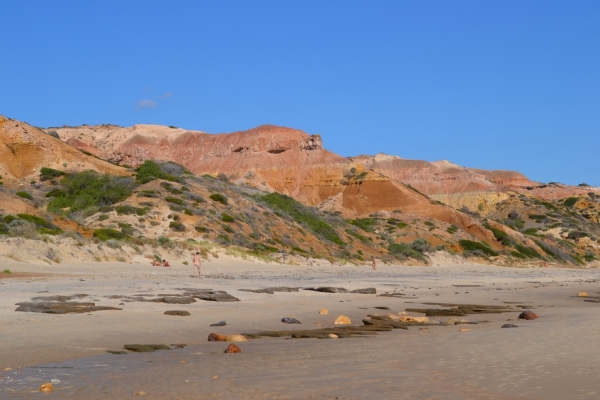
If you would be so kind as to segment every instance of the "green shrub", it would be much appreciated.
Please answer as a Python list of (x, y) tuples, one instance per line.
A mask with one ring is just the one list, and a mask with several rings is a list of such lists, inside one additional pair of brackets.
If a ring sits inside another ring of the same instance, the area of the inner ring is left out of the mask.
[(183, 191), (176, 188), (170, 183), (168, 182), (161, 182), (160, 186), (162, 187), (169, 192), (173, 194), (179, 195), (183, 193)]
[(185, 226), (180, 222), (176, 221), (171, 221), (169, 225), (169, 227), (175, 231), (180, 232), (186, 231), (185, 230)]
[[(164, 164), (160, 164), (154, 161), (146, 160), (140, 167), (136, 169), (136, 179), (138, 182), (145, 183), (158, 179), (161, 179), (174, 182), (180, 182), (179, 178), (171, 173), (166, 172), (165, 169)], [(178, 164), (172, 163), (176, 165)]]
[(167, 196), (166, 198), (165, 196), (165, 201), (175, 204), (179, 205), (183, 205), (184, 203), (185, 202), (181, 199), (169, 196)]
[(157, 192), (154, 190), (142, 190), (136, 193), (138, 197), (143, 197), (154, 198), (158, 197), (158, 192)]
[(147, 212), (147, 210), (143, 208), (140, 208), (129, 205), (122, 205), (120, 206), (116, 206), (115, 209), (118, 215), (131, 215), (135, 214), (139, 216), (144, 216)]
[(565, 199), (563, 204), (568, 207), (572, 207), (578, 200), (578, 198), (576, 197), (570, 197), (566, 199)]
[(286, 213), (297, 222), (305, 226), (315, 234), (329, 241), (342, 246), (344, 243), (334, 228), (325, 221), (318, 215), (317, 211), (309, 207), (305, 206), (288, 196), (280, 194), (275, 192), (267, 195), (261, 196), (261, 199), (270, 206), (278, 209)]
[(209, 230), (205, 227), (199, 226), (195, 226), (195, 230), (200, 233), (204, 233), (208, 231)]
[(58, 227), (41, 217), (28, 214), (17, 214), (17, 217), (21, 219), (29, 222), (35, 224), (36, 229), (39, 233), (53, 235), (59, 235), (63, 231)]
[(489, 247), (482, 243), (464, 239), (459, 241), (460, 246), (465, 250), (468, 251), (473, 251), (478, 250), (489, 256), (496, 256), (499, 254), (498, 253)]
[(135, 184), (130, 177), (111, 176), (107, 174), (101, 175), (94, 171), (85, 171), (80, 173), (67, 176), (62, 180), (61, 184), (64, 194), (53, 198), (48, 205), (48, 210), (55, 213), (60, 214), (64, 213), (63, 209), (69, 209), (65, 212), (71, 213), (96, 207), (103, 207), (112, 205), (129, 197)]
[(101, 214), (98, 218), (98, 221), (103, 221), (109, 219), (109, 215), (105, 214)]
[(63, 190), (59, 189), (53, 189), (45, 195), (46, 198), (55, 197), (61, 197), (65, 195), (65, 193)]
[(435, 227), (435, 224), (429, 221), (424, 221), (424, 224), (427, 226)]
[(225, 234), (221, 234), (216, 237), (216, 242), (219, 244), (224, 245), (228, 246), (227, 245), (231, 244), (231, 239)]
[(223, 229), (227, 232), (232, 233), (234, 233), (234, 231), (230, 226), (226, 225), (221, 225)]
[(258, 252), (271, 253), (276, 252), (279, 250), (275, 247), (273, 247), (265, 244), (254, 242), (251, 246), (251, 247), (254, 251)]
[(363, 235), (350, 229), (346, 229), (345, 232), (350, 235), (361, 241), (364, 244), (372, 244), (372, 239)]
[(533, 227), (527, 229), (522, 232), (523, 234), (536, 236), (538, 233), (538, 229)]
[(118, 240), (122, 240), (128, 238), (129, 236), (123, 233), (113, 229), (106, 228), (102, 228), (100, 229), (96, 229), (93, 233), (93, 237), (95, 237), (102, 241), (106, 241), (112, 239)]
[(411, 249), (420, 253), (423, 253), (431, 249), (431, 244), (424, 238), (419, 238), (415, 240), (410, 244)]
[(226, 213), (223, 213), (221, 217), (222, 221), (229, 223), (234, 222), (235, 220), (235, 218), (230, 215)]
[(525, 259), (528, 258), (524, 255), (516, 251), (511, 251), (510, 254), (516, 258), (521, 259)]
[(502, 243), (503, 245), (508, 247), (512, 247), (514, 243), (514, 240), (507, 234), (503, 231), (495, 228), (490, 225), (487, 221), (484, 225), (484, 227), (490, 230), (493, 234), (497, 241)]
[(535, 249), (521, 245), (522, 244), (516, 244), (515, 246), (518, 252), (529, 258), (538, 258), (541, 256), (540, 255)]
[(446, 231), (451, 234), (455, 234), (458, 230), (459, 228), (455, 225), (453, 224), (449, 227), (448, 227)]
[(416, 255), (416, 252), (412, 249), (410, 245), (406, 243), (393, 243), (388, 246), (388, 252), (393, 255), (400, 255), (406, 257), (412, 257)]
[(309, 253), (305, 250), (299, 247), (295, 246), (293, 246), (292, 249), (293, 250), (300, 253), (307, 254)]
[(228, 199), (223, 195), (219, 193), (214, 193), (209, 196), (210, 199), (221, 204), (226, 205), (228, 204)]
[(25, 199), (32, 200), (33, 200), (33, 198), (28, 192), (24, 191), (19, 191), (15, 193), (18, 196)]
[(65, 172), (58, 170), (50, 168), (44, 167), (42, 167), (40, 171), (40, 181), (45, 181), (53, 179), (61, 176), (65, 176), (66, 174)]
[(354, 220), (350, 220), (349, 223), (367, 232), (371, 232), (375, 229), (372, 228), (378, 224), (377, 220), (370, 218), (364, 218), (362, 219), (358, 218)]

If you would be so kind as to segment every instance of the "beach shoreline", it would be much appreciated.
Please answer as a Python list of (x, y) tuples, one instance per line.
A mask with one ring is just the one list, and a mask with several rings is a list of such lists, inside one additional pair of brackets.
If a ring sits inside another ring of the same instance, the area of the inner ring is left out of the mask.
[[(166, 383), (150, 379), (160, 373), (174, 381), (191, 383), (175, 390), (180, 398), (323, 398), (369, 398), (379, 392), (367, 388), (379, 384), (380, 398), (397, 398), (392, 394), (402, 390), (411, 398), (475, 398), (563, 398), (567, 390), (570, 398), (589, 398), (598, 375), (593, 372), (599, 361), (586, 352), (600, 330), (600, 308), (575, 296), (582, 290), (595, 297), (600, 290), (596, 269), (546, 268), (513, 268), (448, 262), (429, 266), (401, 266), (381, 265), (376, 272), (368, 266), (331, 266), (264, 264), (222, 256), (203, 263), (204, 278), (193, 278), (193, 266), (175, 263), (173, 268), (152, 267), (142, 256), (129, 263), (85, 263), (44, 266), (14, 262), (5, 264), (17, 277), (0, 277), (1, 300), (0, 391), (27, 398), (44, 378), (31, 366), (66, 364), (80, 371), (76, 383), (64, 378), (54, 388), (64, 398), (74, 398), (83, 389), (92, 398), (131, 395), (140, 390), (156, 399), (168, 394)], [(253, 339), (239, 343), (242, 354), (222, 354), (228, 343), (206, 341), (210, 332), (227, 335), (274, 330), (331, 328), (337, 315), (347, 315), (356, 326), (368, 315), (398, 314), (408, 308), (438, 308), (424, 303), (442, 303), (498, 305), (515, 304), (528, 306), (541, 317), (532, 321), (517, 320), (518, 312), (468, 315), (469, 322), (490, 321), (471, 325), (445, 326), (448, 317), (430, 318), (441, 325), (378, 333), (374, 337), (327, 340), (274, 338)], [(36, 296), (71, 295), (86, 294), (78, 300), (122, 309), (75, 314), (46, 314), (15, 311), (17, 302), (28, 302)], [(192, 290), (213, 289), (238, 297), (239, 302), (198, 301), (190, 304), (172, 304), (123, 300), (142, 295), (147, 299)], [(378, 294), (324, 293), (301, 289), (297, 292), (253, 293), (238, 289), (262, 289), (277, 286), (301, 288), (327, 286), (349, 289), (375, 288)], [(112, 355), (105, 352), (122, 350), (124, 344), (187, 344), (185, 349), (145, 354)], [(90, 377), (90, 359), (113, 367), (92, 374), (105, 380), (107, 390), (100, 390)], [(140, 383), (137, 391), (111, 374), (122, 364), (131, 367), (119, 373)], [(184, 310), (192, 314), (187, 317), (164, 315), (167, 310)], [(284, 317), (298, 318), (302, 325), (286, 325), (279, 320)], [(141, 365), (139, 360), (161, 360), (159, 365)], [(223, 386), (223, 373), (235, 385)], [(516, 324), (519, 328), (501, 329), (504, 323)], [(547, 373), (552, 369), (564, 370), (555, 377)], [(224, 319), (227, 327), (209, 326)], [(386, 293), (404, 294), (398, 297), (381, 297)], [(329, 310), (327, 315), (318, 314), (321, 307)], [(259, 361), (261, 368), (253, 370), (250, 366)], [(195, 365), (193, 374), (183, 366)], [(287, 387), (301, 387), (291, 393)], [(306, 371), (319, 371), (318, 376)]]

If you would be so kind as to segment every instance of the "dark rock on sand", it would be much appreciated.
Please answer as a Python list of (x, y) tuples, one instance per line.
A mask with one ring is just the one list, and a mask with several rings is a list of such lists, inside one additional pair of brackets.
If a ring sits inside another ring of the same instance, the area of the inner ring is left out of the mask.
[(390, 310), (390, 308), (386, 306), (377, 306), (373, 308), (377, 309), (386, 310)]
[(124, 345), (124, 348), (131, 351), (136, 352), (152, 352), (158, 350), (173, 350), (168, 346), (164, 345), (160, 344), (161, 345), (151, 344), (146, 345), (136, 344), (131, 344), (129, 345)]
[(320, 292), (327, 293), (348, 293), (348, 290), (344, 288), (328, 287), (318, 287), (314, 288), (312, 287), (308, 287), (303, 289), (303, 290), (307, 290)]
[(338, 287), (308, 287), (303, 289), (304, 290), (316, 291), (326, 293), (343, 293), (366, 294), (376, 294), (376, 288), (370, 288), (358, 289), (350, 291), (344, 288)]
[(258, 289), (238, 289), (239, 291), (256, 293), (260, 293), (273, 294), (276, 292), (298, 292), (300, 288), (301, 287), (268, 287), (270, 288)]
[(386, 293), (378, 295), (378, 297), (385, 297), (400, 298), (404, 298), (405, 296), (405, 294), (403, 293)]
[(188, 316), (192, 315), (187, 311), (183, 310), (170, 310), (164, 312), (165, 315), (182, 316)]
[(106, 351), (106, 352), (111, 354), (120, 355), (127, 354), (127, 352), (125, 351), (114, 351), (108, 350), (110, 351)]
[(376, 294), (376, 288), (364, 288), (362, 289), (358, 289), (350, 291), (350, 293), (359, 294)]
[(41, 296), (32, 298), (32, 301), (37, 302), (65, 302), (76, 299), (80, 299), (86, 297), (88, 297), (88, 294), (74, 294), (76, 295), (66, 296), (59, 295), (49, 296)]
[(500, 327), (502, 328), (516, 328), (519, 326), (512, 324), (505, 324)]
[(183, 296), (190, 296), (196, 298), (200, 300), (208, 301), (225, 302), (236, 302), (240, 300), (224, 291), (218, 291), (210, 289), (203, 289), (191, 290), (187, 289)]
[(240, 347), (235, 344), (230, 344), (224, 352), (225, 353), (241, 353), (241, 351)]
[(394, 328), (391, 326), (337, 326), (339, 327), (317, 329), (313, 330), (297, 330), (275, 331), (266, 331), (250, 334), (241, 334), (248, 339), (257, 339), (261, 337), (290, 337), (299, 339), (304, 338), (331, 339), (330, 334), (336, 335), (340, 338), (363, 337), (373, 336), (382, 331), (390, 331)]
[(155, 299), (150, 300), (150, 301), (155, 302), (162, 302), (168, 304), (189, 304), (194, 303), (197, 301), (192, 297), (187, 296), (183, 296), (181, 297), (159, 297)]
[(538, 318), (537, 314), (536, 314), (529, 310), (524, 310), (518, 317), (518, 319), (531, 320)]
[(211, 326), (224, 326), (228, 325), (226, 323), (226, 321), (220, 321), (220, 322), (212, 324), (209, 325)]
[(85, 313), (97, 311), (116, 310), (122, 310), (122, 308), (100, 306), (96, 306), (95, 303), (89, 302), (82, 303), (76, 302), (35, 302), (31, 303), (27, 302), (16, 303), (19, 307), (14, 311), (27, 312), (32, 312), (54, 314), (81, 313)]
[(285, 317), (281, 319), (281, 322), (288, 324), (301, 324), (301, 322), (295, 318), (287, 317)]

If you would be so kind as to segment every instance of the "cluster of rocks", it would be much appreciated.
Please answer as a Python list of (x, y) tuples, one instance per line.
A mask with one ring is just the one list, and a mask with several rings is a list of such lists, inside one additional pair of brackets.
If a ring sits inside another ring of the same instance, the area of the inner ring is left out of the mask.
[(31, 312), (53, 314), (84, 313), (97, 311), (116, 310), (123, 310), (121, 308), (102, 306), (98, 306), (93, 302), (84, 302), (70, 301), (75, 299), (79, 299), (89, 296), (86, 294), (77, 294), (70, 296), (44, 296), (32, 298), (32, 302), (25, 302), (15, 303), (19, 307), (15, 309), (15, 311), (24, 312)]

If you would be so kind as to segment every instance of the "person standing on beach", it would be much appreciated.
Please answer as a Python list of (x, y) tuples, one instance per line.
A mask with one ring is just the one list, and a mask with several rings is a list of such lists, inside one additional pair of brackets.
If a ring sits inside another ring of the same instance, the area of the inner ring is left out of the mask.
[(372, 269), (375, 270), (376, 270), (376, 259), (374, 256), (372, 259)]
[(194, 256), (193, 257), (194, 273), (194, 277), (199, 276), (197, 277), (201, 276), (201, 272), (200, 268), (201, 264), (201, 256), (199, 252), (196, 252)]

